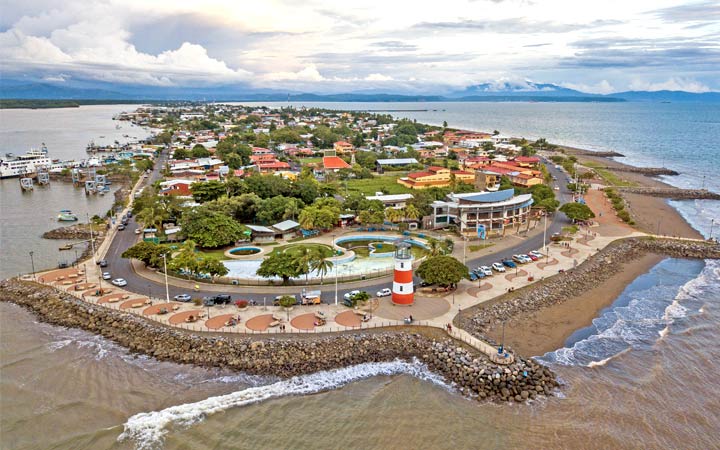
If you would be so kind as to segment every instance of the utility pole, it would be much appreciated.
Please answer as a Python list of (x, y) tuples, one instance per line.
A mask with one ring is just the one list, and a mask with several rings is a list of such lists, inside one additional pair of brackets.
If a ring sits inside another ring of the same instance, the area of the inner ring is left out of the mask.
[(711, 224), (709, 234), (709, 240), (712, 240), (713, 238), (713, 237), (714, 219), (711, 219)]
[(544, 210), (544, 220), (543, 239), (543, 249), (544, 253), (547, 253), (546, 232), (547, 230), (547, 218), (548, 212)]
[[(335, 298), (334, 298), (336, 307), (338, 304), (338, 278), (337, 265), (338, 267), (337, 260), (337, 255), (335, 255), (335, 259), (333, 260), (333, 264), (335, 275)], [(335, 236), (333, 236), (333, 250), (334, 254), (336, 252), (335, 247)]]
[(31, 260), (32, 276), (33, 280), (35, 279), (35, 275), (34, 260), (34, 251), (30, 251), (29, 254)]
[(164, 268), (165, 283), (166, 291), (166, 299), (167, 303), (170, 303), (169, 294), (168, 275), (167, 275), (166, 254), (163, 254)]

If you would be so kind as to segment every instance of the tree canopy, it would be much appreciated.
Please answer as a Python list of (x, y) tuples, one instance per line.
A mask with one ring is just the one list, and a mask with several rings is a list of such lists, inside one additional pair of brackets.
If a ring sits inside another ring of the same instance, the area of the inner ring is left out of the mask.
[(185, 213), (181, 220), (182, 229), (186, 236), (194, 241), (202, 247), (209, 248), (213, 248), (228, 245), (240, 239), (245, 231), (245, 227), (240, 224), (233, 218), (218, 212), (210, 211), (203, 208), (196, 208)]
[(425, 282), (442, 286), (450, 286), (455, 285), (464, 278), (469, 278), (468, 268), (455, 258), (451, 256), (442, 255), (440, 256), (431, 256), (421, 263), (416, 272)]
[(281, 252), (275, 251), (263, 260), (256, 272), (257, 275), (265, 278), (278, 277), (282, 278), (282, 279), (285, 284), (291, 278), (299, 277), (304, 274), (307, 269), (299, 265), (291, 258)]
[(160, 267), (163, 261), (162, 254), (169, 255), (170, 251), (167, 247), (156, 244), (152, 242), (141, 241), (124, 251), (121, 256), (124, 258), (140, 260), (148, 266), (155, 267)]
[(590, 219), (595, 217), (595, 215), (591, 209), (587, 205), (579, 203), (567, 203), (560, 207), (560, 211), (566, 214), (567, 217), (572, 220), (575, 221), (581, 220), (582, 221)]
[(194, 200), (200, 203), (204, 203), (218, 198), (226, 194), (226, 188), (223, 182), (213, 180), (205, 182), (193, 183), (190, 188)]

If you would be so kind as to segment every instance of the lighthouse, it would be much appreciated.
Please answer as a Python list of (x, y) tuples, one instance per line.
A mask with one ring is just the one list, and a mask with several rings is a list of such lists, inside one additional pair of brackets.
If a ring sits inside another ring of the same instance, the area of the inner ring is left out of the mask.
[(411, 245), (403, 241), (396, 243), (396, 248), (394, 256), (394, 276), (392, 292), (392, 302), (397, 305), (412, 305), (414, 301), (413, 276), (412, 269), (412, 263), (413, 257), (411, 251)]

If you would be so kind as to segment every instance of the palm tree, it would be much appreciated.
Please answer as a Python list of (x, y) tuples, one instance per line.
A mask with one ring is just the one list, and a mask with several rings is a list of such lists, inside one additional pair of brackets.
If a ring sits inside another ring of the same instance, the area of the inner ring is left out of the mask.
[(290, 219), (295, 220), (296, 215), (300, 213), (300, 209), (297, 199), (291, 199), (287, 204), (283, 214), (283, 219)]
[(404, 215), (405, 219), (416, 220), (420, 217), (420, 211), (413, 205), (411, 204), (406, 206), (403, 210)]
[(323, 280), (325, 275), (334, 267), (334, 263), (326, 259), (323, 253), (321, 248), (317, 248), (315, 252), (315, 258), (310, 262), (310, 266), (311, 270), (314, 270), (321, 275), (321, 285), (323, 284)]
[(304, 273), (306, 276), (306, 285), (309, 281), (309, 273), (311, 269), (311, 265), (316, 257), (316, 253), (311, 248), (307, 247), (302, 247), (300, 252), (293, 260), (294, 263), (298, 265), (300, 269), (300, 273)]
[(428, 249), (430, 256), (438, 256), (441, 252), (441, 244), (439, 240), (435, 238), (431, 237), (430, 236), (427, 240), (428, 245), (429, 249)]
[(307, 230), (311, 230), (315, 228), (315, 221), (316, 217), (315, 212), (311, 207), (302, 209), (298, 218), (299, 222), (303, 228)]
[(403, 214), (400, 210), (393, 208), (389, 208), (385, 210), (385, 218), (389, 221), (393, 223), (395, 223), (401, 219), (403, 215)]

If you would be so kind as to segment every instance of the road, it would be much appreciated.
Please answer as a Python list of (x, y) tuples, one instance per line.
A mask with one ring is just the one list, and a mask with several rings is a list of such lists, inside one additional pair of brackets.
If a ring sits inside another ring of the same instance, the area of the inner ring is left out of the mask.
[[(129, 283), (123, 289), (142, 295), (151, 295), (157, 298), (165, 297), (165, 284), (151, 281), (136, 274), (130, 265), (130, 261), (121, 257), (122, 253), (137, 242), (138, 236), (133, 233), (135, 229), (141, 227), (132, 217), (129, 221), (126, 230), (117, 233), (105, 257), (109, 264), (105, 270), (110, 272), (113, 278), (124, 278)], [(513, 254), (529, 252), (543, 248), (543, 234), (524, 238), (515, 245), (505, 250), (502, 255), (494, 254), (467, 260), (467, 267), (474, 268), (483, 265), (489, 265)], [(263, 303), (263, 298), (272, 299), (279, 294), (272, 286), (252, 286), (252, 292), (248, 292), (249, 288), (241, 286), (227, 286), (226, 292), (233, 295), (233, 299), (243, 298)], [(561, 188), (555, 193), (561, 204), (571, 201), (573, 196), (566, 187), (567, 175), (550, 163), (545, 164), (551, 174), (557, 178), (556, 184)], [(560, 232), (562, 227), (570, 223), (563, 213), (556, 212), (548, 222), (546, 235), (548, 239), (554, 232)], [(167, 161), (167, 156), (164, 152), (158, 159), (150, 176), (144, 181), (143, 186), (150, 185), (161, 177), (161, 169)], [(169, 296), (188, 293), (194, 296), (208, 296), (217, 294), (217, 291), (206, 291), (190, 292), (185, 288), (169, 285)], [(387, 281), (368, 280), (368, 284), (361, 288), (372, 294), (386, 287), (391, 287)], [(335, 303), (334, 285), (330, 284), (323, 287), (322, 302), (327, 303)], [(338, 297), (340, 302), (345, 293), (358, 287), (346, 288), (338, 287)], [(298, 285), (297, 290), (298, 295), (303, 287)], [(319, 289), (316, 285), (310, 289)], [(416, 283), (421, 282), (416, 277)]]

